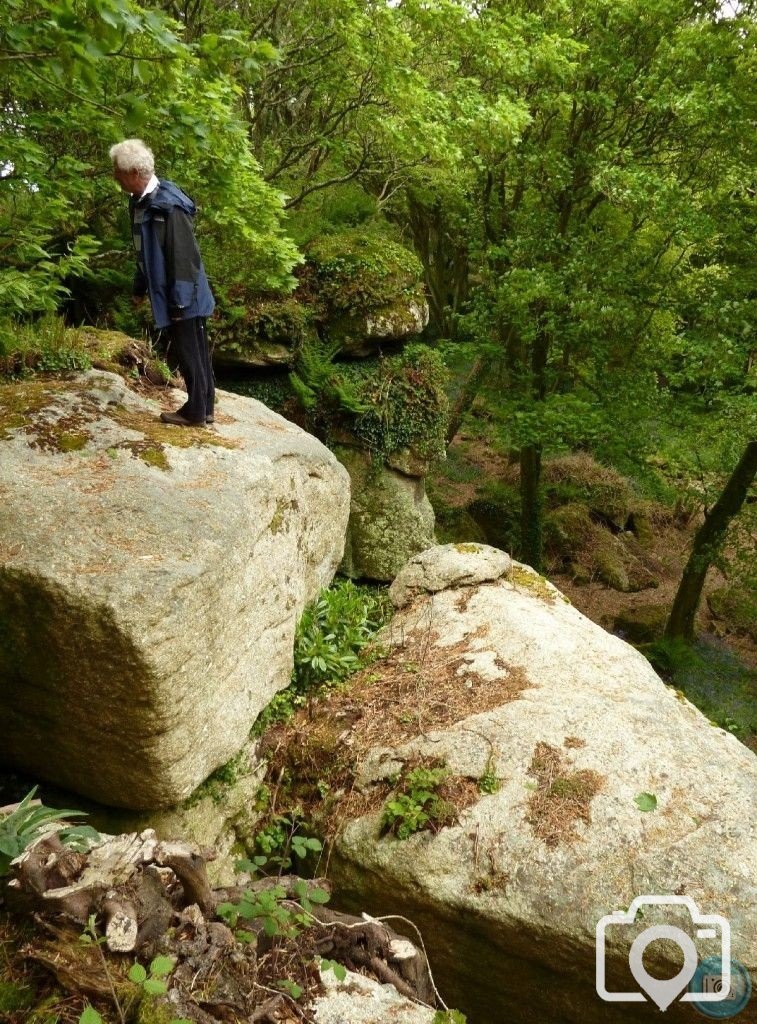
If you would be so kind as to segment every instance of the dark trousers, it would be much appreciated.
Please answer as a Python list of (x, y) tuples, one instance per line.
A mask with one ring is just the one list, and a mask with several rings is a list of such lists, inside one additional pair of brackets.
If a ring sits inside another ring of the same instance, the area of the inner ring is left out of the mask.
[(187, 402), (176, 412), (194, 422), (201, 422), (214, 415), (215, 384), (204, 317), (197, 317), (175, 322), (169, 328), (173, 353), (185, 382), (188, 394)]

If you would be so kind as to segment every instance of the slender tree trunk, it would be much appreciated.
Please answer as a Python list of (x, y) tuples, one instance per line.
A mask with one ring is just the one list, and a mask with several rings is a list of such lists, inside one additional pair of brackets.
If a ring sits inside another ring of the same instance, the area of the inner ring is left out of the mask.
[[(543, 527), (541, 481), (541, 471), (543, 446), (540, 439), (522, 447), (520, 453), (521, 542), (520, 553), (521, 559), (538, 571), (542, 570), (543, 543)], [(550, 344), (549, 334), (545, 331), (540, 331), (534, 340), (530, 358), (531, 396), (535, 403), (544, 402), (546, 394), (546, 370)]]
[(492, 355), (479, 355), (474, 362), (451, 409), (446, 437), (447, 447), (452, 442), (460, 427), (465, 414), (471, 406), (494, 361)]
[(716, 503), (695, 535), (690, 556), (684, 571), (665, 630), (665, 637), (693, 641), (695, 618), (708, 569), (721, 547), (729, 522), (740, 510), (746, 498), (748, 490), (757, 472), (757, 441), (750, 441)]
[(542, 566), (542, 507), (540, 482), (542, 449), (541, 445), (529, 445), (521, 448), (520, 455), (521, 538), (521, 559), (539, 572)]

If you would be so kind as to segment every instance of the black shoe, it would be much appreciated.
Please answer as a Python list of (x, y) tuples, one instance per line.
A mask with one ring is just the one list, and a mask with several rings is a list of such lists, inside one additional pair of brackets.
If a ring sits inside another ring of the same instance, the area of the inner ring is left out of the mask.
[(160, 416), (161, 421), (167, 423), (182, 426), (205, 426), (206, 420), (193, 421), (188, 419), (179, 413), (170, 413), (162, 412)]

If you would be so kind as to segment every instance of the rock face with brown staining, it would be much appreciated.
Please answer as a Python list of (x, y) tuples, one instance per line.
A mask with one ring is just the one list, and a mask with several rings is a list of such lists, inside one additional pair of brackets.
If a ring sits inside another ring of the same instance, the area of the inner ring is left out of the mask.
[[(340, 739), (344, 749), (359, 748), (364, 806), (337, 838), (331, 874), (342, 907), (409, 915), (421, 929), (445, 999), (465, 1011), (474, 1024), (503, 1020), (534, 1020), (610, 1024), (651, 1019), (656, 1008), (601, 1001), (594, 990), (596, 924), (607, 914), (627, 908), (638, 895), (688, 895), (704, 914), (720, 914), (730, 922), (733, 955), (755, 975), (757, 946), (750, 918), (757, 894), (757, 845), (754, 841), (757, 759), (735, 737), (712, 725), (695, 707), (661, 681), (641, 654), (579, 613), (559, 591), (532, 570), (481, 544), (460, 544), (429, 549), (409, 561), (389, 591), (399, 609), (383, 639), (390, 653), (369, 668), (376, 682), (352, 693), (354, 726)], [(393, 786), (407, 766), (432, 757), (455, 777), (479, 780), (479, 800), (458, 806), (457, 820), (425, 828), (401, 842), (382, 828), (382, 803), (369, 803), (371, 789)], [(720, 953), (720, 938), (699, 937), (684, 906), (647, 907), (642, 920), (607, 932), (608, 985), (611, 991), (639, 991), (627, 967), (631, 941), (651, 924), (678, 925), (693, 938), (700, 958)], [(649, 946), (647, 968), (654, 977), (670, 978), (680, 970), (679, 949), (674, 943)], [(691, 1007), (675, 1002), (665, 1020), (690, 1021)], [(404, 663), (413, 687), (398, 690), (394, 665)], [(383, 684), (385, 707), (361, 715), (362, 699), (375, 702)]]
[[(304, 605), (330, 582), (342, 555), (349, 508), (349, 479), (332, 454), (311, 436), (250, 398), (222, 393), (215, 428), (181, 428), (159, 423), (160, 403), (135, 393), (115, 374), (93, 371), (68, 378), (0, 386), (0, 758), (7, 764), (107, 804), (137, 809), (174, 806), (241, 748), (258, 713), (290, 679), (294, 630)], [(166, 404), (180, 405), (182, 394), (165, 391)]]

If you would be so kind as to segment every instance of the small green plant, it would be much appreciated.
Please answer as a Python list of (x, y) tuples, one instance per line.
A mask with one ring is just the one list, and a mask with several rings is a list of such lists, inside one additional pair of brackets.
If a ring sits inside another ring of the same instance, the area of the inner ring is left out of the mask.
[(128, 972), (128, 978), (143, 989), (146, 994), (153, 996), (164, 995), (168, 990), (168, 986), (165, 980), (172, 972), (176, 964), (175, 959), (167, 956), (157, 956), (151, 962), (147, 968), (138, 963), (134, 964)]
[(276, 695), (257, 720), (253, 732), (258, 735), (275, 722), (286, 721), (316, 693), (322, 688), (337, 685), (371, 660), (366, 648), (389, 617), (389, 603), (385, 591), (372, 587), (355, 585), (351, 580), (339, 580), (321, 592), (317, 600), (306, 608), (299, 622), (295, 638), (293, 675), (290, 686)]
[(459, 1011), (454, 1009), (437, 1010), (431, 1024), (467, 1024), (467, 1017)]
[(401, 840), (405, 840), (418, 831), (437, 827), (448, 822), (455, 812), (451, 805), (440, 797), (436, 791), (449, 776), (449, 771), (441, 766), (434, 768), (420, 767), (408, 772), (403, 781), (402, 789), (386, 802), (382, 818), (382, 831), (391, 833)]
[(321, 971), (331, 971), (339, 981), (344, 981), (347, 973), (346, 968), (341, 964), (336, 961), (324, 958), (322, 958), (320, 963)]
[(489, 760), (483, 773), (478, 780), (478, 786), (481, 793), (489, 795), (497, 793), (501, 787), (501, 781), (497, 776), (492, 763)]
[[(34, 799), (37, 789), (36, 785), (23, 799), (15, 810), (0, 821), (0, 878), (8, 874), (11, 861), (17, 857), (54, 823), (67, 819), (86, 816), (85, 812), (69, 809), (57, 809), (34, 803)], [(76, 825), (63, 828), (57, 834), (60, 841), (78, 851), (85, 851), (101, 837), (91, 826)]]
[(32, 321), (20, 319), (4, 319), (0, 321), (0, 377), (13, 377), (26, 376), (33, 372), (55, 372), (90, 368), (91, 361), (80, 339), (79, 332), (66, 327), (63, 318), (50, 313)]
[[(146, 968), (138, 963), (133, 964), (128, 973), (129, 980), (136, 986), (135, 996), (154, 998), (166, 994), (169, 988), (166, 980), (176, 966), (176, 959), (166, 956), (156, 956)], [(79, 937), (79, 942), (83, 945), (95, 946), (100, 954), (101, 962), (111, 991), (111, 995), (120, 1023), (125, 1024), (128, 1015), (118, 996), (108, 964), (102, 949), (107, 938), (98, 934), (95, 914), (89, 916), (84, 932)], [(88, 1004), (81, 1013), (78, 1024), (103, 1024), (103, 1016), (93, 1007)], [(173, 1018), (168, 1024), (192, 1024), (186, 1018)]]
[(281, 979), (276, 983), (278, 987), (289, 995), (292, 999), (297, 1000), (302, 994), (303, 990), (301, 986), (289, 979)]
[(255, 844), (263, 853), (250, 859), (240, 859), (235, 862), (235, 870), (242, 872), (272, 874), (272, 868), (280, 872), (290, 869), (293, 863), (292, 855), (303, 861), (310, 853), (319, 853), (322, 849), (322, 843), (318, 839), (297, 834), (297, 829), (302, 825), (299, 815), (296, 811), (289, 815), (275, 815), (266, 828), (257, 834), (254, 840)]
[(634, 802), (640, 811), (645, 812), (651, 812), (656, 810), (658, 802), (656, 796), (653, 794), (645, 792), (641, 792), (634, 798)]
[(216, 912), (235, 932), (240, 919), (248, 921), (259, 920), (266, 935), (270, 938), (294, 939), (313, 922), (312, 909), (314, 904), (325, 904), (330, 898), (327, 891), (316, 886), (311, 886), (304, 880), (298, 880), (294, 886), (296, 901), (289, 898), (286, 887), (279, 885), (257, 892), (248, 889), (237, 903), (220, 903)]

